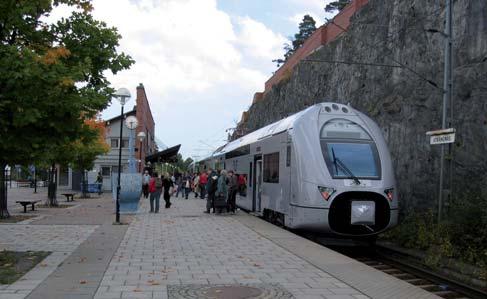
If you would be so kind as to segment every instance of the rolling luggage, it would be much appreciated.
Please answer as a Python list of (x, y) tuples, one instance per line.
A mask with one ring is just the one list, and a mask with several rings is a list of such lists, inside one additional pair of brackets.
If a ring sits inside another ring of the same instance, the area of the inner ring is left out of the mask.
[(224, 196), (220, 196), (216, 195), (214, 201), (214, 208), (220, 212), (225, 209), (226, 211), (227, 206), (227, 202), (225, 197)]

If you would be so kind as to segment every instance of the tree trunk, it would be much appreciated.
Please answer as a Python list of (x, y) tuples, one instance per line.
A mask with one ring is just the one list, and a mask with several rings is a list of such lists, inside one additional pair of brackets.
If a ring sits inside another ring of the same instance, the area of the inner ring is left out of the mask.
[(48, 194), (47, 206), (58, 206), (58, 202), (56, 198), (57, 181), (56, 178), (56, 169), (55, 164), (52, 164), (49, 175)]
[(8, 213), (7, 198), (7, 188), (6, 173), (5, 169), (6, 165), (6, 163), (2, 162), (0, 162), (0, 219), (9, 218), (10, 216), (9, 211)]

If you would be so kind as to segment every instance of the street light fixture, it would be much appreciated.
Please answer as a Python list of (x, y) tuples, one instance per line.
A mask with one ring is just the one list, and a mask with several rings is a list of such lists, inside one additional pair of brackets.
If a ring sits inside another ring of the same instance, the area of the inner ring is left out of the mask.
[(143, 142), (146, 136), (146, 134), (142, 131), (138, 133), (137, 136), (138, 137), (140, 142), (139, 153), (139, 158), (140, 162), (139, 167), (139, 172), (141, 172), (141, 167), (143, 162), (142, 161), (142, 152)]
[(118, 171), (117, 189), (116, 204), (116, 223), (120, 223), (120, 193), (121, 171), (121, 164), (122, 144), (123, 122), (124, 109), (124, 105), (130, 100), (131, 95), (128, 89), (124, 88), (119, 88), (113, 96), (120, 102), (121, 106), (120, 129), (119, 148)]

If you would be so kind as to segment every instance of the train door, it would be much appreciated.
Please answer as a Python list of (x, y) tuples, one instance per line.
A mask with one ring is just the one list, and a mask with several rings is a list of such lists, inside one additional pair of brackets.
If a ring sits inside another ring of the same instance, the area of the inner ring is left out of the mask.
[(262, 182), (262, 167), (263, 165), (262, 160), (262, 156), (256, 156), (254, 162), (254, 175), (253, 202), (253, 211), (261, 212), (261, 204)]

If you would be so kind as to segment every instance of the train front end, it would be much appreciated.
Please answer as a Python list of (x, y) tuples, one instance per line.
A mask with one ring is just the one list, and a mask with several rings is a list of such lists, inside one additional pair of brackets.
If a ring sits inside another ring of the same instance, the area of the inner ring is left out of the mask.
[[(390, 154), (381, 131), (375, 122), (362, 113), (348, 106), (334, 103), (321, 103), (314, 112), (315, 116), (295, 128), (295, 147), (299, 147), (298, 142), (308, 143), (307, 149), (301, 148), (301, 152), (308, 150), (307, 159), (301, 159), (298, 176), (302, 180), (301, 189), (301, 207), (307, 207), (294, 214), (299, 218), (303, 228), (309, 228), (349, 237), (373, 236), (397, 224), (398, 208), (398, 199), (396, 186)], [(304, 138), (297, 135), (308, 135)], [(305, 134), (305, 127), (309, 128)]]

